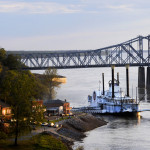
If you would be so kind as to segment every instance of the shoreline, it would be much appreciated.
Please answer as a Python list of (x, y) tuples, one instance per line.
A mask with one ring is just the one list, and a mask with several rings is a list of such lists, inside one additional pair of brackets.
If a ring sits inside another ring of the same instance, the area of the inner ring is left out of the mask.
[(73, 150), (72, 147), (73, 146), (75, 141), (81, 141), (82, 139), (86, 137), (85, 131), (86, 132), (105, 125), (108, 123), (106, 121), (102, 119), (97, 117), (90, 114), (82, 114), (70, 119), (65, 120), (62, 124), (62, 127), (57, 129), (55, 134), (49, 131), (46, 131), (43, 133), (48, 134), (49, 134), (59, 139), (67, 146), (69, 150)]

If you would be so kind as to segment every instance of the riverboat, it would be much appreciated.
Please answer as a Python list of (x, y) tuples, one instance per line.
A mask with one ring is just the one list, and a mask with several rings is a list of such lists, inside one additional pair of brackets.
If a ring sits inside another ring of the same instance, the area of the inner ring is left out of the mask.
[(121, 89), (119, 85), (119, 80), (114, 79), (114, 81), (110, 80), (108, 84), (109, 84), (109, 90), (105, 91), (99, 91), (101, 90), (95, 91), (93, 93), (91, 97), (89, 94), (88, 98), (88, 102), (90, 103), (88, 107), (83, 107), (80, 109), (84, 112), (89, 113), (111, 114), (137, 114), (135, 113), (139, 112), (139, 104), (136, 99), (131, 98), (131, 97), (126, 95)]

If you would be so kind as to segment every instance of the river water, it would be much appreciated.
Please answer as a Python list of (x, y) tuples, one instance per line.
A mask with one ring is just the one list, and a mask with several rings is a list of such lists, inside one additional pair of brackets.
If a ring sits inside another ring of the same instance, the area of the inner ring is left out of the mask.
[[(91, 131), (86, 133), (87, 137), (82, 140), (82, 141), (74, 143), (74, 149), (79, 146), (83, 146), (85, 150), (150, 150), (150, 112), (142, 112), (139, 117), (135, 118), (125, 118), (110, 116), (100, 116), (109, 122), (106, 126), (100, 127)], [(58, 70), (58, 73), (67, 77), (67, 83), (61, 85), (61, 87), (58, 91), (57, 98), (64, 100), (65, 99), (70, 102), (72, 107), (81, 106), (87, 106), (88, 104), (87, 100), (87, 96), (91, 94), (96, 89), (102, 88), (101, 83), (99, 87), (99, 81), (101, 81), (102, 75), (100, 74), (105, 73), (105, 89), (108, 89), (108, 83), (111, 78), (111, 68), (86, 68), (84, 69), (76, 69), (62, 70)], [(136, 94), (136, 89), (138, 82), (138, 67), (129, 67), (130, 92), (130, 96), (135, 98)], [(115, 78), (118, 71), (119, 72), (120, 80), (120, 85), (122, 90), (126, 92), (126, 73), (125, 75), (126, 70), (122, 67), (123, 68), (115, 68)], [(148, 108), (150, 109), (150, 105), (149, 100), (145, 97), (140, 105), (141, 109)]]

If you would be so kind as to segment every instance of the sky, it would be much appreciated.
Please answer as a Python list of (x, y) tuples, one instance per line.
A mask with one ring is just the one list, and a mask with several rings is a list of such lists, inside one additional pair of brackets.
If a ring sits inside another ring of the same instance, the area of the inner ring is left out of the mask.
[(150, 34), (150, 0), (0, 0), (0, 46), (8, 50), (81, 50), (96, 49), (126, 41), (139, 35), (146, 36)]

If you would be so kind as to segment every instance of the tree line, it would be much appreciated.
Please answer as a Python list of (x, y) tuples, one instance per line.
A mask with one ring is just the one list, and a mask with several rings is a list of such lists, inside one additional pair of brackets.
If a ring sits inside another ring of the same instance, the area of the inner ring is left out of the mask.
[(52, 81), (54, 80), (52, 79), (58, 76), (57, 71), (58, 70), (49, 68), (45, 72), (40, 78), (36, 75), (35, 75), (28, 70), (25, 70), (27, 71), (21, 69), (24, 64), (21, 63), (20, 58), (11, 54), (7, 56), (5, 49), (1, 48), (0, 49), (0, 99), (7, 103), (11, 106), (12, 113), (13, 115), (12, 116), (15, 121), (11, 124), (11, 132), (15, 134), (15, 145), (17, 145), (17, 139), (20, 133), (30, 128), (30, 122), (33, 121), (40, 121), (44, 118), (43, 117), (40, 111), (33, 110), (32, 107), (32, 101), (34, 101), (38, 99), (54, 99), (56, 93), (55, 89), (58, 88), (60, 83)]

